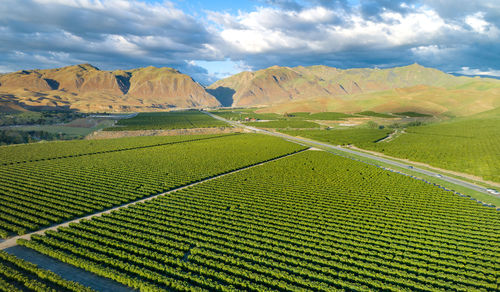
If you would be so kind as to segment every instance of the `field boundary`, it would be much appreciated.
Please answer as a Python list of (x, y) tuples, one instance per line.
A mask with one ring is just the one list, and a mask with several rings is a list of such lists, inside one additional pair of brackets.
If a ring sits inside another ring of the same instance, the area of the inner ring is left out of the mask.
[(54, 160), (84, 156), (88, 156), (109, 153), (125, 151), (143, 149), (164, 146), (184, 143), (188, 142), (192, 142), (212, 139), (219, 138), (236, 135), (238, 135), (241, 133), (231, 133), (227, 134), (223, 134), (215, 136), (209, 137), (205, 137), (201, 138), (178, 141), (149, 145), (132, 147), (119, 149), (110, 150), (94, 152), (84, 153), (72, 155), (61, 156), (39, 159), (24, 161), (18, 161), (0, 164), (2, 166), (26, 163)]
[(15, 236), (7, 239), (0, 243), (0, 251), (17, 245), (17, 240), (22, 238), (28, 240), (32, 237), (31, 236), (36, 234), (43, 235), (47, 231), (52, 230), (56, 230), (60, 227), (66, 227), (73, 223), (77, 223), (83, 220), (90, 219), (101, 216), (108, 213), (137, 204), (152, 200), (157, 197), (169, 194), (181, 190), (212, 180), (231, 174), (236, 173), (251, 168), (262, 165), (269, 162), (275, 161), (298, 154), (305, 151), (310, 150), (307, 148), (290, 153), (282, 155), (233, 170), (206, 178), (183, 186), (172, 189), (168, 191), (150, 196), (134, 201), (105, 210), (58, 224), (42, 229), (22, 235)]
[(367, 153), (384, 158), (393, 160), (404, 163), (416, 165), (420, 167), (424, 167), (429, 169), (450, 175), (453, 175), (460, 179), (464, 179), (479, 183), (481, 183), (489, 186), (500, 187), (500, 183), (492, 181), (485, 180), (478, 176), (472, 174), (459, 172), (452, 170), (445, 169), (433, 166), (422, 162), (386, 155), (382, 153), (350, 145), (346, 148), (354, 149), (354, 150)]
[[(494, 199), (495, 201), (499, 198), (491, 195), (487, 190), (487, 188), (462, 179), (446, 176), (434, 171), (416, 167), (403, 162), (381, 157), (361, 151), (358, 151), (310, 139), (296, 137), (277, 132), (274, 132), (249, 126), (228, 120), (209, 112), (201, 111), (206, 114), (235, 126), (246, 129), (250, 132), (260, 133), (283, 138), (283, 139), (301, 144), (305, 144), (311, 147), (324, 147), (330, 150), (335, 150), (341, 153), (333, 153), (339, 155), (365, 163), (375, 165), (373, 162), (367, 162), (362, 160), (361, 158), (377, 161), (377, 163), (384, 163), (392, 166), (393, 167), (399, 167), (418, 174), (436, 178), (439, 176), (439, 180), (454, 185), (456, 185), (469, 191), (480, 193), (482, 198), (477, 202), (482, 203), (486, 202), (486, 205), (491, 205), (491, 200)], [(436, 185), (441, 187), (443, 185), (434, 183)], [(352, 154), (355, 158), (348, 157)], [(469, 195), (472, 199), (475, 195)], [(451, 189), (455, 187), (447, 187)], [(496, 210), (500, 211), (500, 207)]]

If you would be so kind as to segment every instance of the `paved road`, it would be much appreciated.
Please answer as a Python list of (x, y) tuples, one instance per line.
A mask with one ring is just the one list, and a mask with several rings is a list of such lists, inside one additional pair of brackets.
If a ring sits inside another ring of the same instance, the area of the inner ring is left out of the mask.
[(82, 217), (43, 229), (26, 234), (12, 237), (0, 242), (0, 251), (17, 245), (17, 239), (21, 239), (20, 238), (29, 240), (33, 234), (38, 234), (43, 235), (46, 231), (51, 230), (56, 230), (60, 227), (67, 226), (71, 223), (77, 223), (85, 219), (90, 219), (94, 217), (101, 216), (106, 213), (110, 213), (119, 209), (128, 207), (133, 205), (151, 200), (159, 196), (165, 195), (180, 190), (194, 186), (198, 184), (206, 182), (227, 175), (235, 173), (251, 168), (264, 164), (268, 162), (275, 161), (283, 158), (288, 157), (307, 150), (300, 150), (294, 153), (288, 154), (252, 165), (243, 167), (233, 171), (228, 172), (193, 183), (180, 187), (171, 190), (163, 193), (158, 194), (142, 199), (118, 206), (96, 213), (83, 217)]
[(245, 129), (256, 132), (276, 136), (294, 142), (303, 143), (316, 145), (335, 150), (371, 159), (391, 165), (409, 169), (416, 172), (427, 175), (436, 177), (442, 180), (462, 186), (472, 190), (491, 195), (491, 194), (487, 192), (486, 188), (461, 180), (443, 175), (438, 173), (412, 166), (399, 162), (383, 158), (366, 153), (357, 151), (312, 140), (295, 137), (281, 133), (273, 132), (249, 126), (243, 124), (238, 122), (228, 120), (221, 117), (205, 111), (202, 112), (209, 115), (214, 118)]

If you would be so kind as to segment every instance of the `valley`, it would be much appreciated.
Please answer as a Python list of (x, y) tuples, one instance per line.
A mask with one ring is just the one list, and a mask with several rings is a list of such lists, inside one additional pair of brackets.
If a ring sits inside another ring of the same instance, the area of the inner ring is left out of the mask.
[[(497, 290), (499, 275), (496, 267), (500, 264), (494, 255), (499, 251), (500, 196), (494, 193), (498, 187), (498, 98), (493, 94), (471, 107), (472, 97), (464, 97), (461, 104), (452, 104), (446, 98), (422, 106), (414, 102), (415, 89), (372, 89), (360, 79), (343, 96), (311, 98), (298, 95), (291, 101), (279, 101), (263, 105), (223, 107), (198, 104), (190, 109), (172, 108), (168, 111), (145, 106), (131, 113), (129, 108), (121, 108), (120, 113), (72, 111), (76, 115), (61, 123), (56, 119), (45, 124), (34, 118), (45, 112), (24, 106), (5, 114), (5, 123), (28, 120), (35, 125), (5, 126), (22, 132), (34, 128), (46, 131), (88, 130), (70, 141), (45, 141), (0, 147), (0, 250), (0, 288), (9, 290), (51, 287), (58, 291), (151, 290), (165, 291), (300, 290), (322, 291), (341, 290)], [(452, 91), (468, 82), (466, 77), (456, 80), (433, 70), (428, 82), (440, 81), (443, 90)], [(389, 108), (382, 100), (395, 93), (402, 94)], [(363, 107), (363, 97), (388, 95)], [(421, 70), (427, 68), (413, 66), (378, 74)], [(344, 99), (342, 106), (317, 102), (324, 98), (335, 100)], [(394, 84), (414, 86), (408, 79), (403, 78)], [(317, 68), (302, 68), (302, 74)], [(494, 85), (484, 93), (496, 92)]]

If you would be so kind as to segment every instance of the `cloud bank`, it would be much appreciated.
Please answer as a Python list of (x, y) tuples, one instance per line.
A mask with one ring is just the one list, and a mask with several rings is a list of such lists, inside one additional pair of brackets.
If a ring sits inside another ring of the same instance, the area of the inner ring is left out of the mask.
[(417, 62), (449, 72), (487, 72), (495, 75), (500, 68), (500, 2), (493, 0), (474, 1), (450, 0), (394, 1), (387, 0), (335, 1), (313, 0), (309, 1), (271, 0), (256, 2), (253, 9), (247, 11), (241, 10), (232, 14), (222, 11), (205, 10), (201, 12), (184, 11), (171, 2), (152, 2), (116, 0), (2, 0), (0, 4), (0, 69), (5, 72), (29, 68), (50, 68), (79, 63), (91, 63), (103, 69), (130, 68), (149, 65), (174, 67), (192, 76), (198, 81), (208, 84), (223, 76), (205, 64), (225, 62), (234, 63), (232, 74), (243, 68), (259, 69), (274, 65), (288, 66), (322, 64), (343, 68), (356, 67), (385, 67), (403, 65)]

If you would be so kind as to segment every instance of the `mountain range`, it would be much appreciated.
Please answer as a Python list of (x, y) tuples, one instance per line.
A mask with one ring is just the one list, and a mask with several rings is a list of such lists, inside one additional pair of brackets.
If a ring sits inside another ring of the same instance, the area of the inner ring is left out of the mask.
[(185, 108), (200, 107), (215, 107), (220, 105), (216, 98), (205, 91), (204, 87), (194, 81), (191, 77), (171, 68), (160, 68), (150, 67), (128, 70), (103, 71), (89, 64), (83, 64), (55, 69), (37, 70), (24, 70), (0, 76), (0, 100), (13, 106), (17, 105), (26, 108), (64, 108), (90, 112), (98, 112), (147, 111), (179, 107)]
[(416, 64), (386, 69), (373, 69), (365, 68), (344, 70), (326, 66), (271, 67), (253, 72), (243, 72), (218, 81), (205, 88), (186, 75), (172, 68), (159, 68), (151, 67), (128, 70), (103, 71), (89, 64), (82, 64), (55, 69), (37, 70), (26, 70), (0, 75), (0, 110), (12, 110), (24, 108), (66, 108), (89, 112), (151, 111), (172, 108), (192, 108), (225, 106), (240, 107), (265, 107), (262, 111), (276, 112), (321, 111), (355, 112), (367, 110), (382, 112), (415, 111), (435, 114), (468, 115), (500, 107), (500, 80), (486, 78), (455, 76)]

